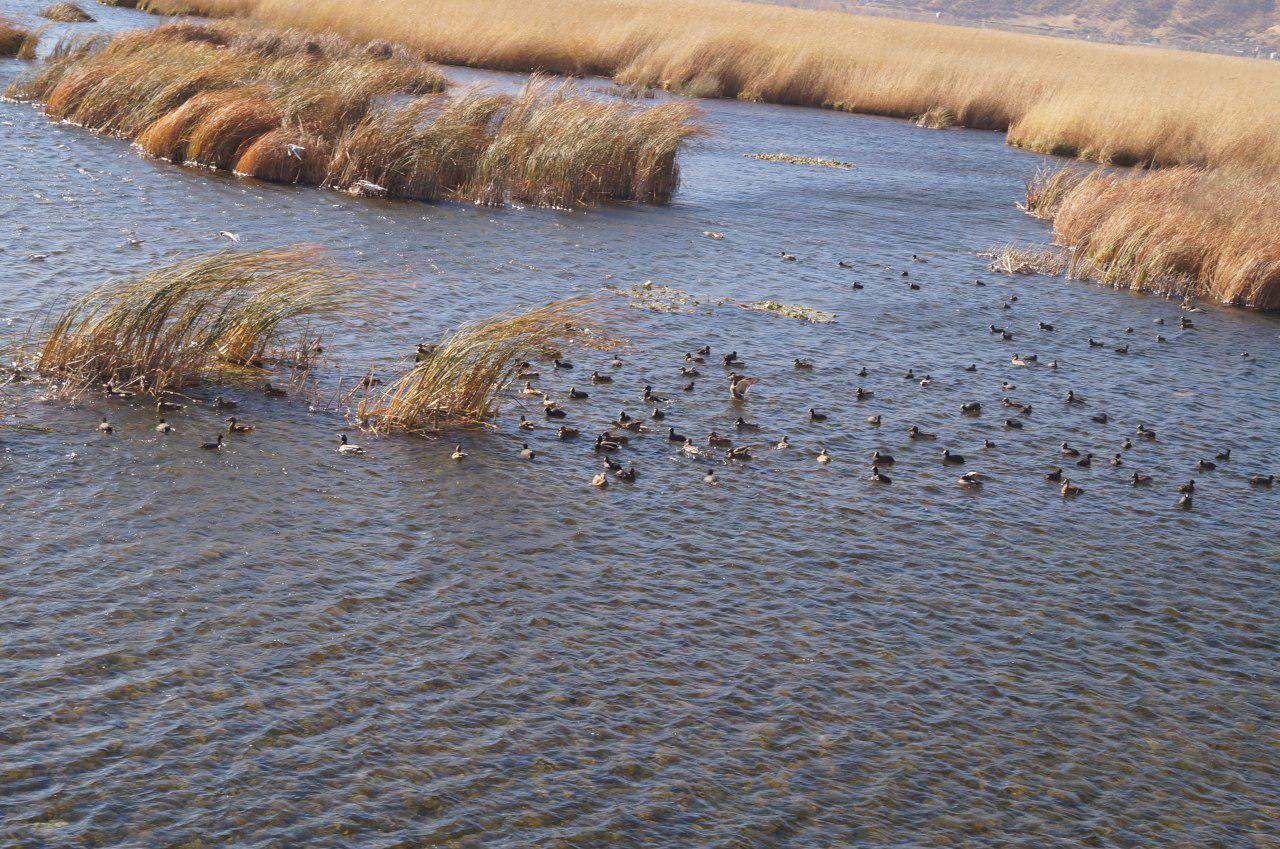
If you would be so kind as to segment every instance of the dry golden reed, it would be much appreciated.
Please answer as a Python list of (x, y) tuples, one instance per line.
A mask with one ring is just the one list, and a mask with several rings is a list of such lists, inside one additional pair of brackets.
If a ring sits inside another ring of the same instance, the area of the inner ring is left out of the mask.
[(1238, 161), (1280, 167), (1280, 135), (1273, 132), (1274, 116), (1280, 113), (1280, 65), (1254, 60), (1141, 47), (1128, 47), (724, 0), (610, 0), (386, 0), (377, 4), (332, 0), (188, 0), (192, 10), (213, 14), (243, 14), (270, 26), (339, 33), (356, 41), (391, 40), (441, 63), (565, 74), (605, 74), (624, 84), (649, 85), (692, 94), (824, 107), (906, 118), (947, 113), (958, 126), (1007, 130), (1012, 144), (1104, 162), (1203, 165)]
[(355, 409), (360, 425), (379, 432), (433, 432), (443, 428), (485, 424), (497, 415), (499, 397), (515, 377), (520, 362), (566, 344), (583, 344), (595, 347), (608, 347), (598, 334), (600, 316), (591, 297), (559, 301), (523, 311), (513, 311), (460, 327), (440, 343), (432, 355), (414, 364), (409, 372), (389, 385), (366, 396)]
[(263, 32), (242, 25), (177, 22), (160, 28), (64, 44), (38, 71), (22, 76), (7, 90), (10, 97), (38, 102), (48, 116), (132, 140), (147, 155), (282, 182), (322, 185), (342, 190), (424, 200), (451, 198), (490, 204), (512, 202), (565, 207), (605, 199), (663, 203), (678, 184), (677, 153), (687, 140), (701, 133), (694, 105), (671, 102), (646, 108), (582, 96), (572, 87), (534, 78), (518, 96), (470, 90), (455, 98), (442, 95), (446, 82), (436, 69), (403, 49), (385, 42), (355, 43), (332, 34), (312, 35), (297, 31)]
[(94, 22), (95, 20), (91, 15), (75, 3), (67, 2), (60, 2), (46, 7), (39, 12), (40, 17), (57, 22), (71, 23)]
[(32, 33), (20, 27), (12, 21), (0, 18), (0, 57), (19, 57), (25, 43), (30, 40)]
[(342, 319), (359, 313), (368, 306), (370, 295), (357, 285), (355, 276), (323, 261), (315, 249), (290, 248), (242, 253), (226, 252), (182, 261), (133, 278), (105, 283), (71, 303), (54, 321), (39, 348), (38, 368), (62, 382), (65, 392), (105, 385), (157, 394), (195, 383), (219, 368), (251, 366), (262, 361), (288, 331), (299, 330), (313, 319)]
[(1028, 210), (1052, 220), (1055, 242), (1072, 250), (1071, 274), (1130, 288), (1202, 297), (1229, 304), (1275, 310), (1280, 308), (1280, 186), (1274, 179), (1261, 179), (1254, 169), (1176, 167), (1141, 174), (1099, 170), (1085, 176), (1075, 169), (1042, 177), (1035, 192), (1029, 189)]

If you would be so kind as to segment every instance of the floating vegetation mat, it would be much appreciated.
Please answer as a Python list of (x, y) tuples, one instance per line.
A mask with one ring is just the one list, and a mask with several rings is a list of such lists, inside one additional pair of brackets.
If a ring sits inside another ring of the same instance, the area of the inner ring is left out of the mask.
[(627, 289), (613, 289), (609, 290), (630, 299), (631, 306), (656, 312), (692, 314), (716, 306), (733, 305), (743, 309), (814, 323), (834, 323), (837, 319), (833, 314), (800, 305), (790, 305), (775, 301), (766, 300), (743, 302), (727, 297), (717, 299), (701, 298), (677, 288), (656, 284), (646, 280)]
[(768, 313), (779, 316), (814, 323), (833, 323), (837, 320), (834, 314), (829, 313), (801, 305), (791, 305), (769, 300), (764, 300), (747, 303), (737, 303), (739, 307), (748, 310)]
[(856, 167), (853, 163), (810, 157), (804, 157), (787, 154), (778, 154), (756, 153), (746, 155), (750, 158), (773, 162), (783, 162), (792, 164), (847, 169), (852, 169)]
[(980, 257), (988, 259), (990, 270), (1007, 275), (1030, 275), (1035, 274), (1052, 276), (1064, 273), (1068, 266), (1067, 260), (1059, 250), (1030, 247), (1021, 247), (1011, 244), (979, 253)]
[(453, 199), (495, 206), (510, 202), (561, 208), (607, 200), (664, 203), (678, 186), (677, 153), (687, 140), (702, 133), (695, 105), (669, 102), (647, 108), (583, 96), (574, 86), (534, 77), (518, 95), (495, 94), (474, 87), (455, 97), (443, 95), (447, 80), (421, 57), (386, 42), (358, 43), (333, 35), (256, 29), (243, 24), (179, 22), (151, 29), (63, 42), (47, 61), (9, 86), (6, 97), (38, 104), (47, 117), (129, 140), (145, 155), (271, 181), (315, 185), (366, 196), (422, 200)]
[(39, 12), (40, 17), (57, 22), (73, 23), (94, 22), (94, 18), (82, 8), (71, 2), (60, 2), (46, 7)]

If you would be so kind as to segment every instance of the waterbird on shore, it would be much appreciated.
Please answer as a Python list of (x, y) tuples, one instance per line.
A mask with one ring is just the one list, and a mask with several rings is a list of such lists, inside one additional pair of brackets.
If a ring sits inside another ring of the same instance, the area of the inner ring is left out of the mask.
[(1072, 483), (1069, 478), (1063, 481), (1060, 491), (1063, 498), (1076, 497), (1083, 493), (1084, 489)]
[(114, 427), (104, 415), (97, 427), (98, 432), (110, 434), (114, 432)]
[(155, 431), (159, 433), (166, 434), (175, 433), (175, 430), (163, 417), (155, 427)]
[(385, 187), (364, 179), (357, 180), (350, 188), (349, 192), (355, 196), (366, 197), (383, 197), (387, 195), (388, 191)]
[(912, 425), (908, 431), (908, 437), (913, 440), (922, 441), (933, 440), (937, 440), (937, 434), (922, 431), (918, 426)]
[(456, 444), (454, 449), (450, 456), (451, 460), (460, 461), (467, 458), (468, 454), (463, 449), (461, 444)]
[(824, 465), (829, 464), (833, 458), (831, 457), (824, 445), (815, 457), (817, 463)]
[[(344, 455), (362, 455), (366, 453), (365, 448), (349, 442), (347, 435), (344, 432), (340, 437), (340, 443), (337, 449), (338, 453)], [(221, 441), (221, 435), (219, 435), (219, 441)]]
[(239, 434), (245, 434), (250, 432), (254, 429), (252, 425), (240, 424), (235, 416), (231, 416), (225, 420), (228, 424), (228, 433)]

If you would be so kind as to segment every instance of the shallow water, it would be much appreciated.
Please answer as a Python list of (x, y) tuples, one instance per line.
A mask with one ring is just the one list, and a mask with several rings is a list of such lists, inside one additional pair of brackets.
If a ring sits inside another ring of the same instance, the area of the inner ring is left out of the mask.
[[(684, 188), (669, 208), (614, 206), (576, 212), (383, 202), (217, 177), (139, 158), (123, 143), (47, 122), (26, 105), (0, 104), (0, 322), (15, 337), (59, 300), (111, 277), (224, 246), (217, 231), (235, 231), (250, 248), (312, 241), (381, 279), (392, 300), (384, 318), (329, 337), (327, 348), (346, 375), (388, 371), (416, 342), (498, 309), (649, 280), (715, 299), (778, 299), (835, 313), (836, 324), (809, 324), (719, 305), (680, 315), (620, 309), (630, 346), (611, 386), (584, 386), (608, 355), (578, 354), (572, 376), (547, 375), (547, 388), (589, 387), (590, 401), (568, 402), (571, 423), (595, 434), (622, 409), (644, 415), (643, 384), (673, 398), (667, 422), (700, 439), (744, 416), (762, 424), (756, 461), (733, 466), (681, 457), (657, 433), (619, 454), (641, 470), (637, 484), (591, 489), (598, 461), (586, 444), (559, 444), (548, 428), (526, 436), (540, 457), (521, 462), (513, 397), (497, 431), (464, 434), (470, 460), (450, 463), (451, 440), (363, 439), (368, 457), (338, 457), (339, 416), (232, 388), (255, 431), (215, 457), (195, 447), (216, 431), (222, 416), (201, 407), (173, 417), (180, 434), (160, 438), (150, 412), (91, 399), (74, 408), (23, 402), (24, 421), (50, 431), (0, 433), (0, 846), (862, 846), (1274, 846), (1280, 834), (1276, 723), (1280, 490), (1250, 488), (1248, 474), (1280, 471), (1280, 322), (1269, 316), (1208, 308), (1180, 333), (1177, 304), (1073, 281), (993, 276), (975, 252), (1004, 242), (1044, 243), (1047, 231), (1012, 205), (1038, 158), (1006, 148), (999, 134), (924, 131), (897, 121), (733, 102), (704, 103), (713, 135), (683, 156)], [(731, 406), (717, 355), (692, 393), (679, 392), (681, 355), (702, 345), (739, 352), (760, 382), (742, 407)], [(1042, 478), (1064, 441), (1100, 456), (1090, 470), (1065, 464), (1086, 494), (1067, 502)], [(1230, 446), (1233, 458), (1200, 478), (1193, 511), (1172, 509), (1197, 460)], [(937, 457), (946, 446), (992, 478), (980, 492), (963, 491)], [(753, 161), (749, 152), (782, 152), (856, 162), (852, 171)], [(1002, 395), (1035, 404), (1024, 431), (1003, 430)], [(1158, 430), (1113, 469), (1105, 461), (1140, 421)], [(897, 456), (887, 488), (866, 481), (873, 448)], [(147, 16), (93, 6), (106, 26), (153, 25)], [(1013, 351), (1059, 361), (1059, 369), (1010, 367)], [(451, 70), (452, 78), (510, 85), (512, 77)], [(939, 433), (936, 443), (906, 440), (909, 424)], [(927, 388), (899, 377), (908, 367), (934, 378)], [(1127, 485), (1133, 469), (1156, 478), (1148, 490)], [(28, 15), (38, 4), (3, 0), (3, 11)], [(118, 427), (108, 438), (93, 432), (101, 414)], [(812, 458), (822, 444), (836, 459), (823, 469)], [(958, 412), (969, 399), (985, 405), (977, 419)], [(812, 374), (792, 370), (794, 356), (814, 359)], [(993, 322), (1016, 334), (1006, 343), (986, 331)], [(1089, 400), (1083, 408), (1061, 402), (1068, 388)], [(794, 450), (765, 449), (785, 432)], [(22, 66), (0, 60), (5, 82)], [(809, 405), (831, 417), (807, 423)]]

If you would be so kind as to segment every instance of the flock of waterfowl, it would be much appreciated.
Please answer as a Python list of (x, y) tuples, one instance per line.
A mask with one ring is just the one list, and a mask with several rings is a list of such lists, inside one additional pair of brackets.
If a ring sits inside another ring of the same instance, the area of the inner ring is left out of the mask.
[[(647, 433), (661, 433), (681, 457), (728, 463), (751, 463), (762, 448), (780, 452), (794, 449), (789, 436), (779, 433), (777, 439), (759, 441), (765, 427), (747, 418), (751, 389), (761, 378), (745, 375), (746, 365), (736, 350), (714, 355), (709, 344), (681, 355), (672, 370), (680, 375), (678, 392), (693, 393), (697, 381), (719, 370), (731, 410), (736, 413), (733, 437), (713, 430), (698, 438), (681, 433), (669, 420), (674, 402), (646, 382), (639, 389), (637, 401), (647, 412), (638, 417), (622, 409), (609, 425), (591, 438), (591, 450), (601, 458), (601, 469), (590, 478), (593, 486), (606, 489), (612, 481), (633, 482), (640, 476), (634, 461), (624, 464), (613, 458)], [(573, 383), (557, 391), (533, 385), (543, 379), (529, 362), (518, 363), (516, 375), (517, 395), (540, 401), (545, 424), (536, 424), (521, 413), (516, 428), (522, 432), (551, 429), (559, 441), (580, 438), (582, 430), (565, 422), (576, 403), (589, 400), (592, 393)], [(1086, 491), (1063, 467), (1069, 464), (1083, 471), (1092, 467), (1098, 455), (1062, 441), (1053, 460), (1034, 473), (1055, 486), (1063, 499), (1079, 497)], [(1135, 441), (1156, 442), (1159, 435), (1143, 421), (1100, 461), (1112, 467), (1123, 467)], [(1022, 432), (1034, 406), (1003, 396), (999, 404), (1007, 411), (1003, 429)], [(243, 436), (254, 429), (232, 414), (224, 420), (225, 430), (199, 445), (202, 450), (222, 451), (227, 436)], [(878, 449), (870, 452), (868, 481), (875, 484), (893, 483), (886, 471), (896, 463), (894, 457)], [(181, 413), (185, 405), (173, 399), (157, 400), (155, 432), (169, 436), (178, 432), (163, 414)], [(606, 371), (592, 370), (585, 382), (593, 387), (615, 383), (625, 364), (615, 355)], [(1196, 474), (1211, 473), (1231, 460), (1231, 448), (1223, 448), (1210, 459), (1200, 458), (1191, 470)], [(1037, 355), (1014, 353), (1009, 358), (1010, 368), (1059, 368), (1056, 360), (1041, 364)], [(1177, 507), (1190, 510), (1197, 487), (1195, 477), (1177, 484)], [(980, 470), (967, 470), (956, 479), (960, 488), (980, 490), (990, 478)], [(912, 443), (936, 442), (938, 435), (903, 421), (905, 436)], [(937, 454), (938, 462), (947, 467), (966, 466), (967, 458), (947, 447)], [(366, 449), (352, 442), (342, 433), (334, 450), (342, 456), (365, 455)], [(807, 451), (818, 465), (827, 466), (837, 459), (824, 443)], [(547, 360), (552, 373), (571, 374), (575, 365), (559, 355)], [(831, 416), (809, 405), (802, 416), (811, 425), (826, 424)], [(1066, 407), (1082, 407), (1089, 403), (1072, 389), (1056, 401)], [(908, 368), (899, 377), (927, 388), (934, 379)], [(1135, 487), (1155, 486), (1154, 476), (1133, 470), (1128, 482)], [(958, 409), (963, 416), (978, 417), (984, 412), (981, 401), (962, 402)], [(870, 403), (876, 393), (858, 384), (849, 390), (853, 400)], [(1247, 478), (1252, 487), (1271, 487), (1276, 475), (1256, 473)], [(795, 372), (811, 372), (822, 366), (808, 359), (795, 358), (791, 365)], [(886, 424), (884, 412), (866, 414), (862, 424), (875, 429)], [(102, 391), (107, 398), (131, 398), (135, 394), (105, 384)], [(1002, 341), (1013, 341), (1013, 333), (992, 323), (987, 330)], [(534, 460), (539, 452), (523, 441), (517, 453), (522, 460)], [(214, 409), (233, 410), (238, 402), (217, 397), (210, 404)], [(1090, 415), (1091, 422), (1105, 426), (1113, 420), (1105, 410)], [(1176, 320), (1181, 331), (1195, 330), (1194, 319), (1184, 314)], [(262, 391), (275, 398), (286, 394), (285, 390), (266, 381)], [(450, 455), (453, 461), (463, 461), (470, 455), (459, 443)], [(115, 426), (104, 416), (96, 429), (105, 434), (115, 433)], [(433, 346), (418, 345), (415, 360), (433, 355)], [(719, 483), (714, 467), (701, 476), (707, 485)], [(1089, 348), (1106, 347), (1091, 335), (1084, 341)], [(1054, 325), (1039, 321), (1038, 331), (1055, 333)], [(852, 373), (861, 379), (872, 374), (864, 365)], [(1111, 346), (1115, 354), (1128, 354), (1130, 345)], [(1001, 304), (1006, 309), (1019, 300), (1014, 293)], [(980, 446), (984, 452), (998, 447), (988, 438)], [(1017, 387), (1003, 379), (1001, 389), (1004, 393)], [(976, 362), (963, 367), (965, 373), (978, 372)], [(1193, 303), (1183, 302), (1183, 311), (1197, 311)], [(11, 379), (20, 382), (23, 373), (16, 368)], [(1163, 335), (1156, 334), (1157, 343), (1167, 341)]]

